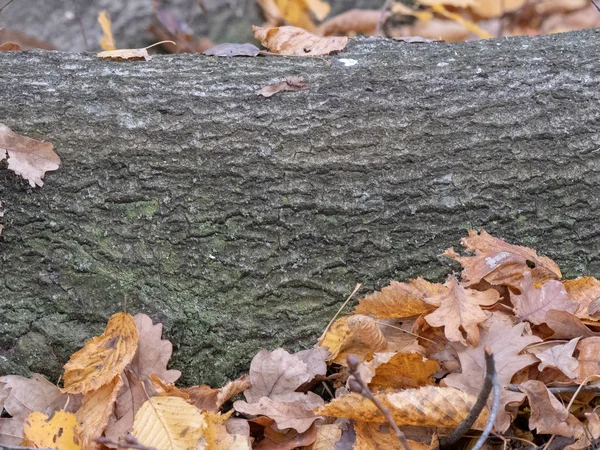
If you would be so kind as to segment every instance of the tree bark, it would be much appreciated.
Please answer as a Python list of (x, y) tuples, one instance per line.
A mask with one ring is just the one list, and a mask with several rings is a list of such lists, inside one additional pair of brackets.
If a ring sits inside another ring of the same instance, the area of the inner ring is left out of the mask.
[[(144, 312), (165, 324), (167, 337), (176, 345), (173, 366), (185, 372), (184, 383), (220, 383), (244, 369), (257, 349), (283, 346), (291, 350), (312, 345), (356, 283), (365, 283), (362, 295), (389, 282), (421, 275), (437, 281), (458, 267), (439, 255), (449, 246), (456, 246), (469, 228), (483, 229), (508, 241), (530, 246), (560, 262), (565, 278), (599, 274), (600, 140), (600, 29), (541, 37), (492, 40), (470, 43), (413, 45), (375, 38), (354, 40), (341, 54), (325, 58), (262, 57), (221, 59), (199, 56), (158, 56), (148, 62), (111, 62), (88, 55), (48, 52), (0, 52), (0, 119), (17, 133), (53, 142), (63, 162), (59, 170), (46, 175), (44, 187), (34, 189), (7, 169), (0, 170), (0, 198), (5, 206), (4, 231), (0, 239), (0, 374), (36, 371), (56, 377), (69, 355), (90, 336), (100, 333), (108, 317), (126, 306), (129, 312)], [(309, 89), (265, 98), (255, 92), (287, 76), (304, 77)]]

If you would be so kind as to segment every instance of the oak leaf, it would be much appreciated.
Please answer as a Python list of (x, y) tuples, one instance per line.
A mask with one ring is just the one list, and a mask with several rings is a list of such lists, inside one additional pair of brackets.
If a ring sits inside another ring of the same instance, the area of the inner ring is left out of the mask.
[(78, 401), (74, 401), (67, 395), (62, 393), (59, 388), (37, 373), (30, 378), (13, 375), (0, 377), (0, 412), (3, 408), (11, 418), (0, 418), (0, 443), (7, 445), (19, 445), (23, 437), (23, 425), (26, 418), (33, 412), (38, 411), (50, 414), (58, 409), (66, 408), (67, 403), (79, 405)]
[(568, 377), (573, 379), (577, 377), (577, 369), (580, 363), (572, 355), (580, 338), (577, 337), (565, 344), (554, 345), (546, 350), (539, 352), (534, 352), (536, 356), (541, 362), (538, 367), (538, 370), (542, 371), (547, 367), (553, 367), (561, 371)]
[[(447, 427), (455, 427), (465, 418), (476, 401), (476, 396), (451, 387), (443, 387), (425, 386), (418, 389), (409, 389), (401, 391), (381, 392), (374, 395), (390, 412), (397, 425)], [(386, 418), (371, 400), (357, 393), (351, 393), (344, 396), (336, 398), (329, 403), (315, 410), (316, 414), (327, 416), (339, 417), (358, 421), (378, 423), (386, 423)], [(484, 408), (473, 428), (482, 429), (488, 416), (488, 410)]]
[(368, 380), (362, 377), (372, 390), (398, 389), (415, 388), (426, 385), (431, 384), (433, 374), (441, 368), (437, 361), (425, 358), (420, 353), (414, 352), (406, 353), (384, 353), (375, 354), (373, 360), (362, 364), (372, 370), (373, 376)]
[(577, 349), (579, 352), (577, 359), (579, 364), (577, 368), (577, 382), (583, 382), (588, 377), (592, 375), (600, 375), (600, 337), (595, 336), (582, 339), (577, 345)]
[(38, 448), (52, 448), (62, 450), (81, 450), (81, 445), (79, 439), (77, 421), (74, 414), (64, 411), (57, 411), (51, 418), (47, 415), (38, 411), (34, 411), (26, 418), (24, 426), (24, 438), (21, 444), (23, 446)]
[(515, 307), (515, 314), (522, 320), (527, 320), (534, 324), (538, 325), (546, 322), (546, 318), (548, 311), (553, 310), (565, 311), (571, 313), (575, 313), (579, 307), (577, 303), (570, 299), (563, 284), (559, 281), (555, 280), (551, 280), (547, 281), (538, 288), (534, 286), (530, 270), (525, 272), (519, 288), (520, 294), (511, 293), (510, 296), (511, 301)]
[[(445, 384), (475, 396), (479, 393), (484, 383), (485, 371), (484, 347), (489, 347), (494, 355), (498, 381), (502, 388), (510, 383), (514, 374), (525, 367), (535, 363), (537, 359), (532, 354), (520, 354), (527, 345), (542, 341), (538, 336), (532, 336), (527, 323), (520, 323), (513, 326), (510, 317), (500, 313), (494, 312), (484, 325), (488, 328), (482, 331), (478, 347), (454, 345), (461, 364), (462, 373), (452, 373), (444, 379)], [(524, 394), (502, 389), (500, 396), (500, 407), (494, 428), (503, 433), (510, 424), (511, 420), (504, 407), (510, 403), (523, 401)]]
[(194, 449), (200, 445), (207, 424), (205, 419), (198, 409), (177, 397), (152, 397), (143, 404), (136, 414), (134, 424), (131, 433), (144, 445), (148, 447), (154, 447), (158, 450), (183, 450)]
[(224, 403), (234, 396), (252, 387), (249, 375), (243, 375), (239, 378), (229, 382), (221, 388), (217, 389), (213, 389), (206, 385), (195, 386), (182, 389), (182, 391), (190, 396), (189, 402), (201, 410), (212, 412), (217, 412)]
[[(464, 345), (469, 344), (477, 347), (479, 340), (479, 325), (489, 317), (489, 313), (483, 311), (479, 306), (491, 306), (499, 301), (499, 292), (493, 289), (489, 289), (483, 292), (463, 287), (455, 277), (450, 277), (445, 285), (448, 289), (447, 293), (430, 299), (430, 303), (436, 303), (440, 305), (437, 310), (424, 317), (428, 324), (434, 327), (443, 327), (447, 339), (452, 342), (459, 342)], [(466, 338), (462, 335), (464, 330)]]
[(595, 336), (600, 336), (600, 332), (594, 332), (587, 327), (579, 318), (569, 312), (557, 310), (549, 310), (546, 315), (546, 324), (555, 333), (550, 337), (553, 339), (571, 339), (577, 337), (581, 337), (583, 338)]
[(535, 251), (525, 247), (509, 244), (498, 238), (493, 237), (483, 230), (479, 234), (474, 230), (470, 230), (468, 237), (461, 239), (461, 243), (470, 252), (475, 252), (474, 256), (460, 256), (451, 249), (447, 250), (444, 255), (453, 258), (463, 266), (462, 281), (465, 285), (475, 284), (484, 279), (493, 285), (507, 285), (514, 289), (518, 290), (524, 273), (530, 269), (532, 275), (532, 279), (535, 284), (540, 284), (548, 280), (557, 279), (563, 277), (557, 264), (549, 258), (537, 255)]
[(408, 283), (400, 283), (396, 281), (391, 281), (390, 285), (366, 297), (359, 301), (359, 305), (354, 309), (354, 314), (372, 315), (378, 318), (402, 318), (420, 315), (427, 313), (435, 309), (435, 306), (428, 302), (428, 298), (437, 297), (447, 292), (447, 287), (439, 283), (431, 283), (421, 278), (414, 280), (409, 280)]
[(80, 430), (80, 438), (82, 442), (82, 448), (86, 450), (92, 450), (97, 448), (97, 444), (93, 441), (102, 435), (109, 422), (109, 420), (114, 408), (118, 393), (123, 383), (122, 376), (118, 375), (110, 382), (103, 385), (97, 389), (86, 393), (83, 399), (82, 405), (75, 414)]
[(44, 184), (42, 179), (47, 171), (53, 171), (58, 169), (60, 164), (60, 159), (57, 154), (53, 151), (53, 144), (36, 140), (25, 136), (19, 135), (13, 132), (6, 126), (0, 123), (0, 163), (8, 156), (8, 169), (13, 171), (27, 180), (32, 187), (39, 186), (40, 188)]
[(63, 377), (64, 381), (64, 387), (63, 392), (70, 393), (84, 393), (95, 390), (112, 381), (116, 376), (121, 374), (125, 368), (133, 360), (138, 344), (138, 332), (133, 317), (126, 313), (116, 313), (109, 320), (103, 334), (88, 341), (83, 348), (72, 355), (68, 363), (64, 365), (65, 372)]
[(280, 55), (301, 56), (320, 56), (343, 50), (346, 46), (348, 41), (348, 37), (320, 37), (310, 33), (300, 28), (290, 26), (286, 26), (271, 28), (264, 28), (253, 26), (254, 37), (265, 47), (272, 52)]
[(600, 319), (599, 313), (600, 295), (600, 281), (593, 277), (589, 276), (570, 280), (563, 281), (563, 284), (569, 297), (579, 305), (579, 308), (575, 314), (581, 318), (588, 318), (594, 320)]

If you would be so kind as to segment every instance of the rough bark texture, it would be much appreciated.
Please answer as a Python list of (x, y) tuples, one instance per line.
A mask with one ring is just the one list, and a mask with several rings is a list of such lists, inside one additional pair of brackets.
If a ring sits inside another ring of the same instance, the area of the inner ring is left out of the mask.
[[(257, 349), (282, 346), (292, 349), (311, 345), (357, 281), (377, 289), (391, 280), (421, 275), (438, 280), (455, 267), (437, 256), (475, 226), (513, 242), (531, 246), (559, 261), (566, 277), (599, 273), (600, 143), (600, 30), (532, 38), (503, 39), (453, 45), (443, 44), (412, 45), (372, 38), (353, 41), (344, 53), (323, 59), (270, 57), (219, 59), (197, 56), (160, 56), (149, 62), (98, 61), (94, 56), (51, 52), (0, 52), (0, 120), (18, 133), (53, 142), (63, 162), (59, 171), (48, 174), (44, 188), (33, 189), (6, 169), (0, 171), (0, 198), (5, 204), (4, 232), (0, 240), (1, 273), (0, 296), (0, 374), (33, 370), (56, 376), (69, 355), (90, 336), (101, 331), (108, 316), (122, 309), (125, 294), (129, 312), (142, 311), (165, 323), (167, 335), (177, 347), (173, 365), (185, 372), (185, 383), (205, 381), (217, 384), (244, 368)], [(257, 89), (291, 75), (304, 77), (310, 89), (266, 98), (256, 95)]]

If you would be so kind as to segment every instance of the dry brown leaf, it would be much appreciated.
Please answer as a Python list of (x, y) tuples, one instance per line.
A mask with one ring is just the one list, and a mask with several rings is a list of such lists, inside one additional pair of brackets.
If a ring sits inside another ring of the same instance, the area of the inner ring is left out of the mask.
[(231, 43), (224, 43), (211, 47), (202, 53), (207, 56), (230, 57), (242, 56), (253, 57), (257, 56), (260, 52), (260, 51), (255, 45), (248, 43), (241, 44)]
[(577, 358), (579, 365), (577, 369), (577, 381), (582, 383), (586, 377), (593, 375), (600, 375), (600, 337), (589, 337), (581, 340), (577, 346), (577, 350), (579, 350), (579, 354)]
[(519, 389), (524, 392), (527, 396), (531, 410), (529, 422), (529, 427), (531, 430), (536, 429), (538, 434), (554, 434), (563, 436), (572, 437), (577, 433), (576, 428), (582, 428), (582, 424), (577, 420), (553, 394), (549, 392), (546, 386), (542, 382), (535, 380), (530, 380), (519, 385)]
[(196, 449), (200, 443), (206, 426), (206, 420), (197, 408), (187, 403), (183, 399), (176, 397), (152, 397), (144, 403), (137, 413), (131, 433), (144, 445), (148, 447), (154, 447), (159, 450), (183, 450)]
[(294, 92), (306, 89), (308, 88), (308, 84), (300, 77), (286, 77), (285, 79), (277, 83), (270, 85), (264, 87), (257, 92), (257, 94), (268, 98), (280, 92)]
[(164, 383), (173, 383), (181, 376), (181, 372), (177, 370), (168, 370), (167, 367), (172, 354), (172, 345), (170, 341), (161, 339), (163, 326), (161, 323), (153, 324), (151, 319), (147, 315), (141, 314), (137, 314), (133, 317), (139, 336), (139, 340), (137, 350), (130, 364), (130, 369), (139, 379), (143, 380), (145, 376), (152, 374), (157, 375)]
[[(597, 321), (600, 318), (597, 307), (600, 299), (600, 281), (593, 277), (589, 276), (570, 280), (563, 281), (563, 284), (570, 298), (579, 305), (579, 309), (575, 314), (581, 318), (589, 318)], [(588, 309), (592, 307), (593, 311), (591, 313)]]
[(538, 370), (542, 371), (547, 367), (553, 367), (561, 371), (569, 378), (577, 378), (577, 369), (580, 363), (572, 355), (580, 338), (577, 337), (565, 344), (554, 345), (546, 350), (539, 352), (534, 352), (535, 356), (542, 362), (538, 365)]
[(254, 450), (291, 450), (305, 447), (310, 445), (316, 441), (316, 428), (313, 424), (305, 433), (299, 433), (292, 429), (285, 431), (281, 431), (276, 428), (272, 419), (262, 417), (251, 421), (254, 423), (265, 421), (260, 425), (264, 426), (264, 439), (254, 446)]
[(19, 46), (21, 50), (37, 49), (52, 50), (57, 50), (56, 48), (48, 43), (35, 38), (19, 31), (5, 29), (3, 27), (0, 31), (0, 42), (5, 43), (9, 42), (15, 44)]
[(79, 426), (80, 434), (79, 436), (82, 442), (82, 448), (86, 450), (92, 450), (98, 447), (94, 440), (101, 436), (108, 424), (109, 420), (114, 408), (118, 393), (123, 383), (121, 376), (117, 376), (110, 382), (103, 385), (98, 389), (89, 392), (85, 394), (81, 408), (75, 414)]
[[(520, 353), (527, 345), (542, 341), (539, 337), (531, 335), (527, 322), (513, 326), (510, 316), (495, 312), (484, 324), (487, 328), (482, 331), (479, 347), (463, 346), (455, 345), (461, 365), (462, 372), (449, 374), (444, 380), (445, 384), (475, 396), (479, 393), (484, 383), (485, 371), (484, 347), (490, 347), (494, 356), (499, 385), (503, 387), (510, 383), (514, 373), (538, 361), (534, 355)], [(513, 402), (521, 402), (524, 398), (524, 394), (502, 389), (500, 397), (500, 408), (494, 427), (500, 432), (504, 432), (510, 424), (511, 419), (505, 409), (506, 405)]]
[(79, 440), (77, 420), (74, 414), (64, 411), (58, 411), (49, 418), (48, 415), (38, 411), (34, 411), (26, 418), (24, 426), (24, 438), (21, 445), (36, 448), (54, 448), (62, 450), (81, 450), (81, 444)]
[(565, 311), (571, 313), (575, 313), (579, 307), (577, 303), (570, 299), (565, 288), (561, 282), (556, 280), (550, 280), (546, 282), (538, 288), (534, 287), (531, 272), (527, 271), (523, 274), (523, 279), (519, 288), (520, 294), (511, 293), (510, 298), (515, 308), (514, 313), (522, 320), (527, 320), (534, 324), (538, 325), (546, 322), (546, 316), (549, 310), (554, 310)]
[(152, 59), (147, 50), (152, 47), (166, 43), (177, 44), (173, 41), (169, 40), (164, 40), (151, 45), (144, 48), (134, 49), (122, 49), (105, 51), (97, 53), (97, 57), (101, 59), (105, 59), (118, 61), (123, 60), (144, 60), (148, 61)]
[(122, 373), (125, 368), (133, 359), (138, 345), (138, 332), (133, 317), (125, 313), (116, 313), (109, 320), (103, 334), (88, 341), (83, 348), (72, 355), (68, 363), (64, 365), (65, 372), (63, 377), (64, 381), (64, 387), (63, 392), (70, 393), (85, 393), (97, 389), (107, 383), (112, 382), (114, 378)]
[(60, 392), (59, 388), (38, 374), (34, 374), (31, 379), (15, 375), (11, 375), (0, 377), (0, 412), (3, 408), (11, 418), (0, 418), (0, 443), (7, 445), (19, 445), (23, 437), (23, 425), (26, 418), (34, 411), (39, 411), (50, 414), (56, 410), (66, 408), (67, 403), (76, 404), (80, 402), (69, 401), (69, 396)]
[(571, 339), (577, 337), (585, 337), (600, 336), (600, 334), (592, 331), (577, 317), (569, 312), (556, 310), (550, 310), (546, 315), (546, 325), (555, 332), (551, 337), (553, 339)]
[[(450, 277), (445, 285), (448, 289), (447, 293), (430, 299), (431, 303), (440, 305), (437, 310), (424, 317), (428, 324), (434, 327), (443, 327), (447, 339), (452, 342), (459, 342), (464, 345), (469, 344), (477, 347), (479, 340), (479, 325), (489, 317), (489, 313), (483, 311), (479, 306), (491, 306), (499, 301), (499, 293), (492, 288), (482, 292), (466, 288), (459, 284), (455, 277)], [(466, 338), (462, 335), (464, 330)]]
[[(395, 392), (378, 393), (374, 396), (390, 410), (392, 417), (398, 426), (418, 426), (455, 427), (464, 419), (476, 401), (476, 397), (460, 390), (449, 387), (440, 387), (427, 386), (417, 389), (412, 389)], [(379, 423), (385, 423), (386, 419), (379, 409), (368, 399), (355, 392), (332, 400), (329, 404), (317, 409), (315, 413), (321, 415), (346, 418), (357, 421)], [(488, 416), (488, 410), (484, 408), (473, 428), (482, 429)]]
[(300, 28), (289, 26), (270, 28), (264, 28), (253, 26), (254, 37), (261, 42), (261, 44), (272, 52), (280, 55), (299, 56), (320, 56), (343, 50), (346, 46), (348, 41), (348, 37), (320, 37), (312, 34)]
[(0, 45), (0, 51), (20, 51), (21, 47), (16, 43), (12, 42), (5, 42), (1, 44)]
[(53, 151), (53, 144), (36, 140), (25, 136), (19, 135), (11, 131), (7, 126), (0, 124), (0, 163), (8, 156), (8, 169), (13, 171), (27, 180), (32, 187), (39, 186), (40, 188), (44, 184), (42, 179), (47, 171), (53, 171), (58, 169), (60, 164), (60, 159), (57, 154)]
[(476, 14), (484, 18), (495, 18), (500, 17), (506, 13), (515, 11), (522, 7), (525, 4), (526, 0), (475, 0), (473, 4), (470, 7)]
[(121, 376), (123, 383), (117, 395), (115, 406), (113, 413), (109, 418), (109, 422), (105, 429), (105, 437), (113, 442), (119, 442), (121, 438), (127, 435), (133, 426), (135, 415), (144, 402), (148, 399), (148, 395), (154, 395), (153, 386), (146, 380), (146, 385), (128, 370), (125, 370), (125, 373)]
[[(353, 425), (356, 433), (356, 443), (352, 450), (396, 450), (400, 448), (398, 438), (394, 431), (390, 428), (389, 424), (370, 423), (358, 421)], [(430, 445), (409, 439), (406, 440), (409, 445), (411, 450), (435, 450), (438, 445)], [(335, 449), (335, 447), (330, 448)]]
[(251, 404), (243, 401), (238, 401), (234, 402), (234, 409), (239, 412), (252, 415), (263, 415), (275, 420), (278, 429), (282, 430), (291, 428), (300, 433), (307, 431), (310, 427), (319, 417), (313, 413), (313, 409), (321, 406), (325, 403), (322, 398), (311, 392), (306, 393), (308, 394), (295, 393), (303, 396), (302, 400), (288, 401), (286, 402), (273, 400), (268, 397), (263, 397), (257, 402)]
[(252, 387), (249, 375), (243, 375), (239, 378), (229, 382), (223, 387), (219, 389), (213, 389), (206, 385), (195, 386), (182, 389), (185, 394), (189, 395), (189, 402), (202, 411), (217, 412), (224, 403), (234, 396)]
[(435, 309), (434, 305), (428, 303), (428, 299), (432, 297), (436, 297), (447, 292), (448, 288), (440, 283), (431, 283), (421, 278), (415, 280), (411, 280), (407, 283), (400, 283), (396, 281), (391, 281), (390, 285), (384, 288), (380, 291), (372, 294), (359, 301), (359, 305), (354, 309), (354, 314), (372, 315), (378, 318), (402, 318), (420, 315), (430, 312)]
[(103, 34), (99, 42), (102, 49), (106, 51), (116, 50), (116, 48), (112, 33), (111, 26), (111, 21), (110, 16), (108, 12), (103, 10), (98, 13), (98, 22), (102, 28)]
[(222, 415), (218, 413), (207, 412), (202, 415), (206, 423), (203, 433), (203, 437), (205, 441), (205, 450), (218, 450), (222, 449), (235, 450), (251, 450), (251, 445), (248, 436), (231, 434), (224, 423), (232, 413)]
[[(322, 23), (317, 29), (316, 34), (322, 36), (359, 34), (372, 35), (376, 32), (377, 25), (382, 18), (382, 12), (378, 10), (351, 9), (329, 19)], [(383, 17), (384, 21), (391, 16), (391, 12), (384, 12)]]
[(562, 275), (557, 264), (549, 258), (537, 255), (535, 251), (525, 247), (509, 244), (498, 238), (493, 237), (483, 230), (479, 234), (474, 230), (470, 230), (468, 237), (461, 239), (462, 245), (466, 247), (467, 251), (475, 251), (475, 256), (460, 257), (451, 248), (444, 254), (456, 260), (463, 266), (462, 280), (465, 285), (475, 284), (484, 279), (493, 285), (507, 285), (518, 291), (524, 273), (530, 269), (532, 276), (532, 280), (536, 285), (552, 279), (560, 279)]
[(381, 354), (376, 354), (373, 360), (364, 364), (372, 367), (374, 374), (373, 378), (368, 383), (372, 390), (398, 389), (415, 388), (426, 385), (431, 384), (433, 375), (440, 367), (437, 361), (425, 358), (419, 353), (413, 352), (411, 353), (397, 353), (383, 354), (387, 356), (381, 360)]
[(316, 423), (316, 439), (313, 444), (309, 446), (306, 450), (337, 450), (340, 448), (335, 445), (342, 438), (342, 429), (340, 423), (337, 422), (332, 424)]

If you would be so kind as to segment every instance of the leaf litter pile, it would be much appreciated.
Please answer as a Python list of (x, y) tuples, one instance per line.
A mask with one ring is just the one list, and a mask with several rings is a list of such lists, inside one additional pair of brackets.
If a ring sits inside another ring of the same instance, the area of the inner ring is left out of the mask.
[(600, 371), (600, 285), (593, 276), (564, 281), (557, 263), (528, 248), (509, 244), (482, 231), (462, 239), (466, 256), (449, 249), (443, 254), (462, 265), (462, 276), (450, 275), (445, 283), (432, 283), (421, 278), (396, 282), (362, 299), (350, 314), (333, 319), (314, 348), (291, 354), (282, 348), (260, 351), (251, 361), (249, 373), (217, 389), (205, 385), (182, 388), (174, 384), (182, 373), (167, 367), (172, 351), (172, 343), (162, 339), (162, 327), (143, 314), (114, 313), (103, 334), (90, 340), (65, 363), (61, 388), (35, 373), (30, 379), (13, 375), (0, 377), (0, 446), (69, 450), (118, 448), (155, 449), (391, 449), (482, 448), (486, 449), (549, 448), (583, 449), (596, 447), (600, 441), (600, 418), (596, 409)]

